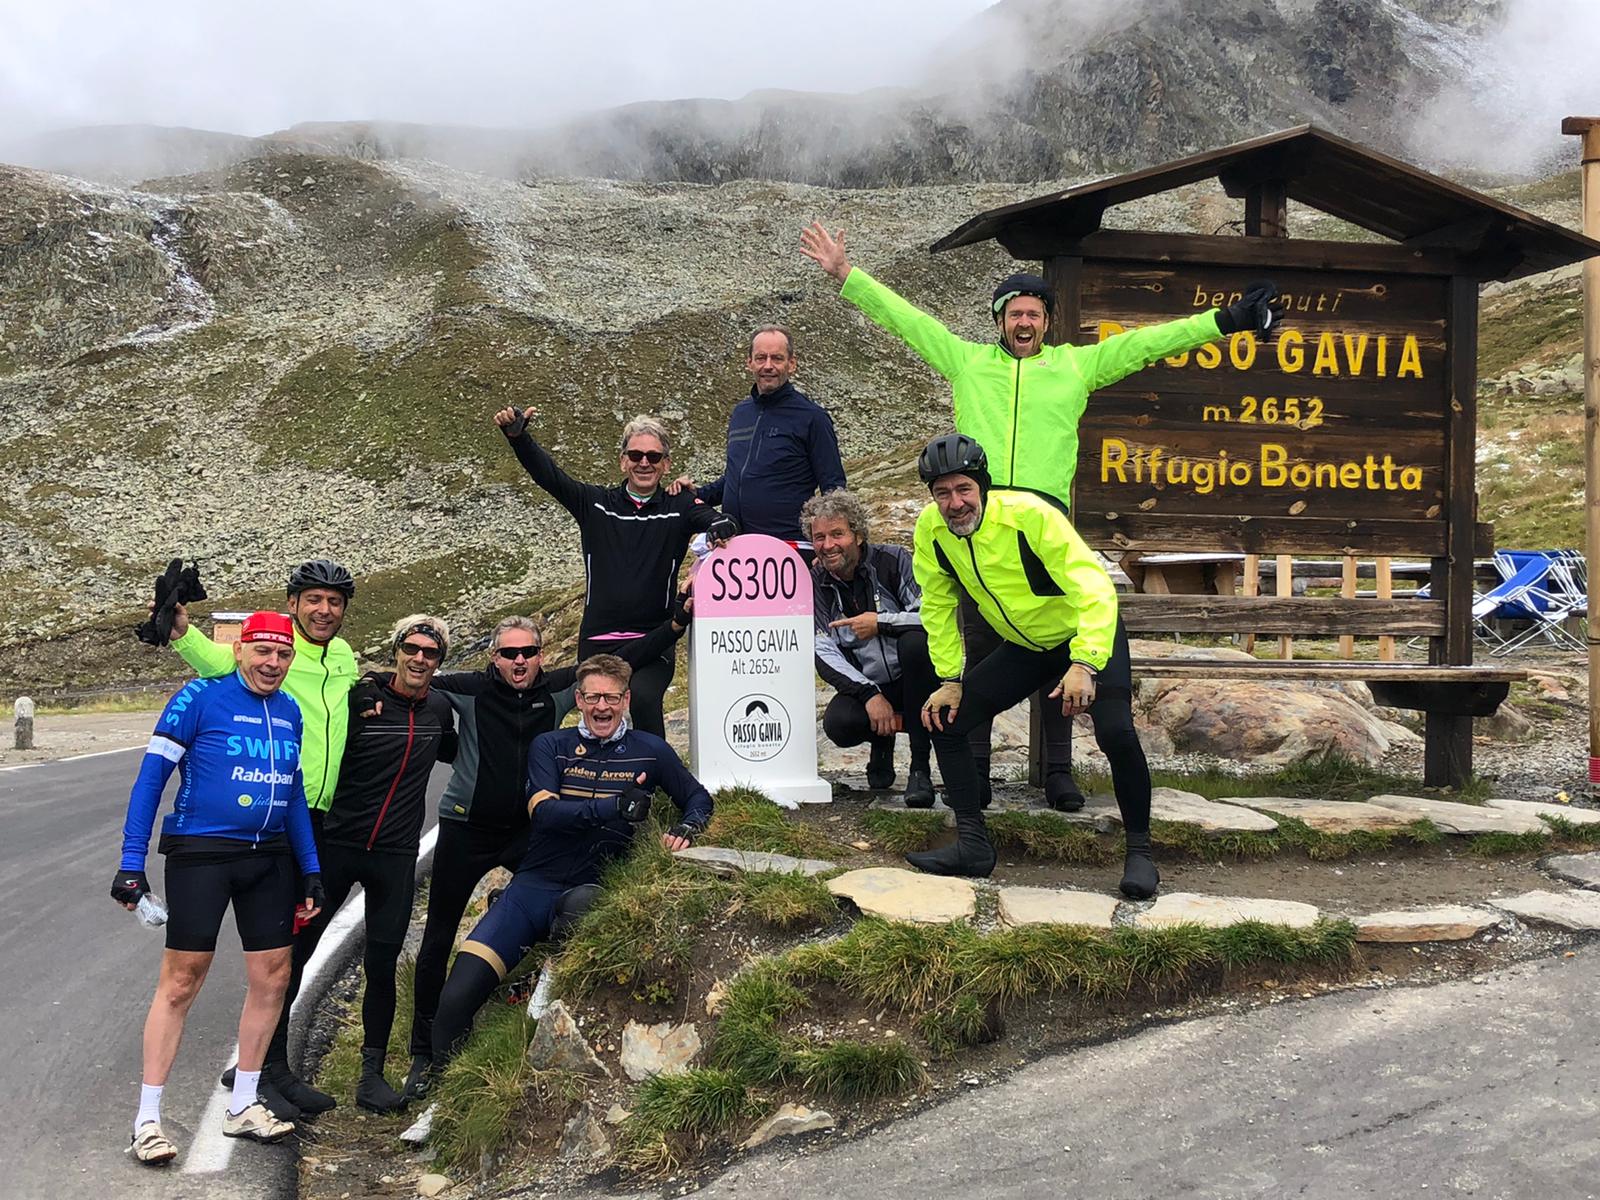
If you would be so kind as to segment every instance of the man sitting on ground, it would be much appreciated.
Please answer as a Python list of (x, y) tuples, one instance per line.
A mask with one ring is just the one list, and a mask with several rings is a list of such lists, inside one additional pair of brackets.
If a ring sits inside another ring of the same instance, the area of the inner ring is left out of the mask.
[(436, 1073), (464, 1039), (479, 1008), (534, 944), (559, 937), (595, 900), (604, 867), (630, 850), (638, 827), (649, 818), (654, 791), (660, 787), (679, 808), (682, 819), (661, 836), (668, 850), (687, 848), (711, 821), (712, 799), (663, 739), (631, 728), (628, 721), (630, 666), (613, 655), (594, 655), (579, 665), (575, 696), (581, 719), (576, 727), (540, 735), (529, 752), (530, 846), (512, 881), (462, 943), (442, 993), (433, 1028), (433, 1060)]
[(324, 893), (300, 772), (301, 716), (296, 703), (280, 690), (295, 653), (293, 627), (285, 615), (258, 611), (246, 620), (233, 652), (237, 670), (225, 677), (191, 681), (171, 699), (155, 728), (131, 793), (123, 835), (121, 864), (110, 895), (130, 911), (151, 891), (145, 871), (150, 836), (165, 785), (176, 766), (181, 776), (172, 812), (164, 819), (159, 849), (166, 857), (166, 890), (170, 913), (159, 980), (145, 1025), (141, 1098), (130, 1150), (141, 1163), (164, 1166), (178, 1150), (161, 1128), (160, 1104), (189, 1012), (211, 966), (224, 913), (231, 904), (245, 958), (247, 990), (239, 1027), (239, 1065), (222, 1127), (225, 1135), (272, 1143), (295, 1129), (265, 1104), (257, 1092), (265, 1050), (285, 997), (297, 900), (302, 920), (316, 916)]

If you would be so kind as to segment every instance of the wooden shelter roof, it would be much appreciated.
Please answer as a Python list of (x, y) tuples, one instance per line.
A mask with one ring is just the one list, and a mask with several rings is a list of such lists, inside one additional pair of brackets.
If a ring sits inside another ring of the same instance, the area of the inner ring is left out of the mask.
[(1408, 246), (1456, 252), (1480, 278), (1513, 279), (1577, 262), (1600, 253), (1599, 241), (1310, 125), (1304, 125), (1149, 168), (1076, 186), (1068, 190), (980, 213), (932, 245), (934, 253), (994, 238), (1011, 251), (1013, 241), (1036, 247), (1042, 238), (1067, 242), (1098, 230), (1106, 208), (1210, 178), (1218, 178), (1230, 196), (1241, 197), (1254, 185), (1282, 181), (1289, 198)]

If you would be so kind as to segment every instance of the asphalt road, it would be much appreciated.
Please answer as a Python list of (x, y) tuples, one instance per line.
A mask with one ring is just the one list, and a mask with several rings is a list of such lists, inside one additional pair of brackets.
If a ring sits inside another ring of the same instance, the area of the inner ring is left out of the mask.
[[(184, 1171), (209, 1102), (222, 1095), (217, 1075), (232, 1059), (244, 989), (242, 956), (230, 918), (225, 920), (216, 960), (190, 1015), (176, 1064), (163, 1098), (163, 1126), (181, 1147), (177, 1165), (158, 1171), (138, 1165), (125, 1152), (139, 1093), (142, 1025), (155, 985), (162, 949), (162, 931), (146, 929), (106, 894), (116, 866), (128, 792), (139, 761), (138, 750), (0, 771), (0, 915), (0, 1054), (4, 1121), (0, 1121), (0, 1194), (7, 1198), (214, 1198), (222, 1200), (292, 1197), (296, 1194), (293, 1145), (266, 1147), (231, 1140), (220, 1145), (230, 1156), (225, 1172)], [(449, 768), (437, 768), (430, 793), (436, 798)], [(150, 874), (157, 892), (165, 895), (159, 863)]]
[(1484, 1200), (1578, 1200), (1600, 1196), (1600, 1041), (1594, 1037), (1595, 996), (1600, 995), (1600, 945), (1591, 944), (1572, 959), (1539, 960), (1472, 982), (1411, 989), (1362, 990), (1156, 1028), (1129, 1039), (1046, 1060), (851, 1142), (776, 1148), (734, 1167), (698, 1193), (704, 1197), (779, 1196), (859, 1200), (926, 1200), (932, 1196), (972, 1196), (990, 1200), (1153, 1200), (1247, 1200), (1474, 1197)]

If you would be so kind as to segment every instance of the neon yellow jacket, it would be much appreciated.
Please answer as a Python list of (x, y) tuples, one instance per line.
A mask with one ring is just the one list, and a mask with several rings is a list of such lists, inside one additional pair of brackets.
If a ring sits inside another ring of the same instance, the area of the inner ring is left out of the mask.
[(953, 535), (932, 502), (923, 509), (915, 526), (913, 570), (922, 591), (922, 618), (935, 671), (941, 679), (960, 679), (964, 668), (964, 649), (957, 627), (957, 600), (960, 589), (972, 597), (984, 619), (1004, 640), (1035, 650), (1051, 649), (1072, 638), (1072, 660), (1103, 670), (1111, 655), (1118, 613), (1117, 594), (1107, 573), (1061, 511), (1047, 501), (1023, 491), (989, 491), (980, 523), (970, 538)]
[[(304, 638), (297, 624), (294, 629), (295, 655), (286, 674), (282, 690), (297, 702), (302, 712), (303, 728), (300, 762), (308, 807), (326, 812), (335, 793), (347, 734), (349, 713), (348, 694), (359, 678), (356, 657), (346, 640), (336, 637), (324, 646)], [(171, 646), (197, 674), (207, 678), (224, 675), (236, 670), (232, 647), (212, 642), (192, 622), (183, 636), (171, 640)]]
[(1091, 394), (1157, 361), (1220, 339), (1215, 309), (1189, 317), (1118, 334), (1093, 345), (1047, 344), (1036, 354), (1019, 360), (1002, 345), (967, 342), (858, 268), (850, 270), (840, 293), (874, 322), (903, 340), (951, 384), (955, 429), (977, 440), (985, 449), (994, 486), (1035, 491), (1069, 505), (1078, 452), (1078, 426)]

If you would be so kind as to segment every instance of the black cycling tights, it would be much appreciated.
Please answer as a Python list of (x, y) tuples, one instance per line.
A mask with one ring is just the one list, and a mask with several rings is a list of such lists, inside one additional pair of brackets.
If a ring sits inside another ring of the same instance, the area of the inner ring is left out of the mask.
[(396, 1008), (396, 968), (403, 944), (369, 941), (366, 945), (364, 956), (365, 989), (362, 1007), (363, 1035), (363, 1049), (387, 1050)]
[[(954, 811), (977, 811), (977, 772), (968, 738), (970, 731), (1017, 704), (1037, 689), (1051, 690), (1071, 665), (1071, 641), (1046, 651), (1029, 650), (1008, 642), (967, 671), (959, 714), (942, 732), (933, 732), (933, 743), (948, 796), (947, 803)], [(1110, 762), (1116, 796), (1127, 834), (1138, 836), (1149, 833), (1151, 788), (1149, 768), (1133, 722), (1130, 688), (1103, 686), (1090, 709), (1098, 743)]]

